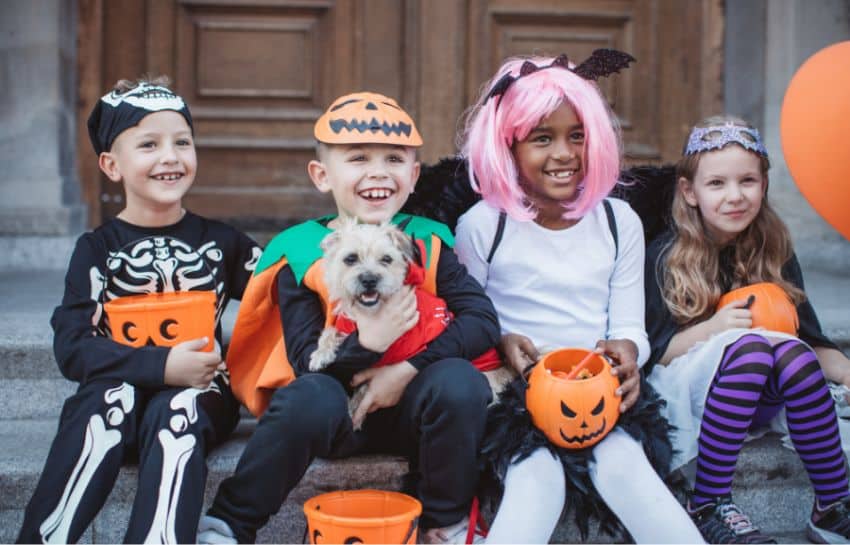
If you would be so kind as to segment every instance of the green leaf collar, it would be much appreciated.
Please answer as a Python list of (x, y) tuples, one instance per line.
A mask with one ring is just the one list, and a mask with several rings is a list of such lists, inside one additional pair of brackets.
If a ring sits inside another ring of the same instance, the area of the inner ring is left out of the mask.
[[(327, 223), (334, 219), (336, 215), (329, 215), (302, 223), (289, 228), (277, 235), (267, 246), (259, 261), (254, 273), (258, 275), (285, 257), (295, 277), (299, 285), (310, 266), (322, 257), (321, 241), (333, 230), (327, 227)], [(403, 227), (403, 231), (424, 243), (426, 252), (426, 258), (430, 260), (431, 244), (431, 235), (435, 235), (446, 245), (450, 247), (454, 246), (454, 238), (449, 228), (444, 224), (427, 218), (398, 213), (391, 219), (392, 223)], [(431, 264), (426, 262), (426, 267)]]

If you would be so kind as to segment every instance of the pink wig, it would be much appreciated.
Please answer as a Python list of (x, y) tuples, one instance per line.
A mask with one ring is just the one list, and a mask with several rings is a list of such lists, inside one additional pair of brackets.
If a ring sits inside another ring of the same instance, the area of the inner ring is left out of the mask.
[(564, 103), (571, 105), (584, 127), (585, 135), (583, 168), (584, 177), (579, 184), (578, 198), (564, 205), (566, 219), (579, 219), (592, 209), (613, 189), (619, 177), (621, 149), (618, 127), (595, 83), (584, 79), (567, 69), (554, 67), (539, 70), (515, 80), (501, 97), (495, 96), (487, 100), (487, 96), (495, 83), (507, 72), (517, 77), (522, 63), (528, 60), (541, 67), (550, 65), (553, 57), (509, 58), (485, 86), (477, 102), (468, 115), (461, 150), (462, 155), (468, 160), (470, 181), (474, 189), (492, 206), (506, 211), (512, 218), (523, 221), (533, 220), (536, 215), (519, 183), (518, 174), (512, 150), (514, 143), (525, 138), (545, 118)]

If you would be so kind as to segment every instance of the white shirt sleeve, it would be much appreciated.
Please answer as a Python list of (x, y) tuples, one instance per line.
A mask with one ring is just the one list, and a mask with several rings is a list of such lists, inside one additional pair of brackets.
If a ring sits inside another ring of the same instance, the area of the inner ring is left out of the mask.
[(475, 205), (459, 218), (455, 235), (455, 251), (460, 262), (465, 265), (470, 275), (477, 280), (482, 287), (487, 288), (488, 267), (487, 258), (491, 248), (497, 227), (498, 213), (482, 201)]
[(642, 225), (638, 216), (625, 202), (614, 199), (609, 199), (615, 212), (619, 245), (618, 256), (615, 263), (610, 285), (608, 339), (629, 339), (636, 343), (638, 350), (637, 366), (642, 367), (650, 356), (650, 347), (645, 327), (644, 263), (645, 247)]

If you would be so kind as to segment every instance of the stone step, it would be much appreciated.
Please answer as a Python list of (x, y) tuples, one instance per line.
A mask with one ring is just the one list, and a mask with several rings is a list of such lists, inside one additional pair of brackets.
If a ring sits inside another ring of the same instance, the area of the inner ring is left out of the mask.
[[(64, 399), (75, 390), (75, 385), (64, 379), (60, 373), (53, 356), (52, 333), (49, 322), (54, 307), (60, 302), (64, 281), (64, 272), (41, 269), (34, 271), (0, 271), (0, 307), (7, 311), (0, 315), (0, 419), (50, 418), (58, 416)], [(850, 278), (816, 271), (807, 271), (808, 291), (826, 333), (846, 351), (850, 350)], [(222, 324), (226, 342), (236, 317), (239, 302), (233, 302), (223, 315)]]
[[(740, 459), (735, 491), (736, 500), (764, 530), (793, 542), (800, 542), (812, 499), (811, 491), (802, 466), (794, 453), (780, 446), (778, 439), (773, 436), (752, 441), (744, 449)], [(388, 456), (358, 456), (349, 459), (336, 461), (318, 460), (313, 463), (296, 489), (292, 492), (281, 510), (259, 534), (258, 538), (261, 543), (301, 543), (304, 530), (303, 502), (315, 495), (333, 490), (367, 488), (398, 489), (406, 465), (402, 459)], [(23, 517), (23, 510), (36, 484), (56, 428), (55, 420), (0, 421), (0, 444), (5, 445), (0, 454), (0, 543), (13, 542)], [(85, 542), (121, 542), (135, 492), (137, 475), (136, 466), (127, 466), (122, 471), (107, 503), (84, 537)], [(209, 505), (220, 482), (233, 471), (247, 439), (256, 424), (252, 419), (247, 419), (238, 426), (231, 439), (211, 453), (208, 459), (209, 475), (206, 490), (205, 506)], [(556, 531), (552, 541), (566, 543), (581, 541), (573, 524), (561, 524)], [(610, 537), (593, 533), (590, 542), (608, 542)]]
[(48, 270), (60, 272), (66, 270), (78, 236), (74, 235), (0, 235), (0, 271), (17, 271)]
[[(0, 270), (0, 305), (5, 311), (0, 318), (0, 444), (5, 445), (0, 451), (0, 543), (14, 540), (23, 515), (23, 509), (35, 485), (56, 427), (56, 421), (64, 399), (75, 390), (75, 384), (61, 377), (52, 354), (52, 338), (49, 321), (53, 309), (61, 298), (64, 272), (39, 270), (25, 272)], [(762, 528), (788, 543), (805, 541), (802, 531), (812, 502), (811, 490), (802, 467), (794, 454), (782, 447), (774, 438), (759, 440), (747, 446), (743, 452), (736, 481), (736, 499)], [(398, 459), (387, 457), (358, 457), (345, 461), (316, 461), (280, 511), (259, 535), (261, 542), (296, 542), (302, 539), (304, 523), (301, 505), (308, 497), (330, 490), (371, 487), (386, 489), (396, 488), (406, 465)], [(824, 273), (807, 273), (809, 292), (826, 332), (846, 350), (850, 347), (850, 278)], [(135, 487), (136, 472), (133, 466), (122, 471), (112, 496), (82, 540), (90, 542), (121, 542)], [(241, 424), (233, 438), (210, 455), (210, 472), (206, 500), (208, 504), (220, 481), (232, 472), (255, 422), (248, 420)], [(553, 539), (558, 542), (575, 542), (580, 540), (575, 528), (570, 524), (559, 526)], [(225, 315), (225, 331), (229, 331), (235, 317), (235, 305)], [(593, 534), (591, 542), (607, 542), (610, 538)]]

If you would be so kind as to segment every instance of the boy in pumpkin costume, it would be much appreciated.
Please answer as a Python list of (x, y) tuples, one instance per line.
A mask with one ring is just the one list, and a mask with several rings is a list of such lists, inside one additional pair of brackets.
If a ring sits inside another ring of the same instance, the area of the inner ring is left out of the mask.
[[(259, 529), (276, 513), (315, 457), (340, 458), (366, 452), (389, 452), (406, 456), (410, 460), (409, 491), (423, 503), (421, 539), (430, 542), (446, 542), (465, 538), (467, 512), (477, 484), (476, 454), (484, 431), (486, 408), (492, 397), (486, 380), (470, 361), (494, 346), (500, 332), (495, 310), (479, 285), (458, 262), (451, 248), (454, 239), (446, 226), (424, 218), (399, 214), (419, 175), (415, 149), (423, 143), (413, 122), (394, 100), (374, 93), (358, 93), (338, 98), (314, 125), (318, 157), (308, 164), (308, 174), (319, 191), (332, 194), (339, 214), (311, 220), (287, 229), (270, 242), (257, 267), (240, 309), (228, 357), (234, 393), (260, 419), (233, 476), (223, 481), (207, 515), (200, 520), (198, 541), (213, 543), (253, 542)], [(421, 352), (395, 365), (373, 367), (385, 350), (419, 320), (412, 290), (400, 290), (374, 315), (352, 315), (357, 327), (338, 348), (336, 361), (320, 373), (310, 373), (307, 365), (323, 328), (333, 318), (322, 276), (321, 240), (348, 217), (372, 224), (391, 221), (424, 244), (426, 278), (454, 315), (452, 323)], [(357, 432), (346, 403), (352, 387), (369, 381), (369, 390), (353, 420), (363, 426)]]

